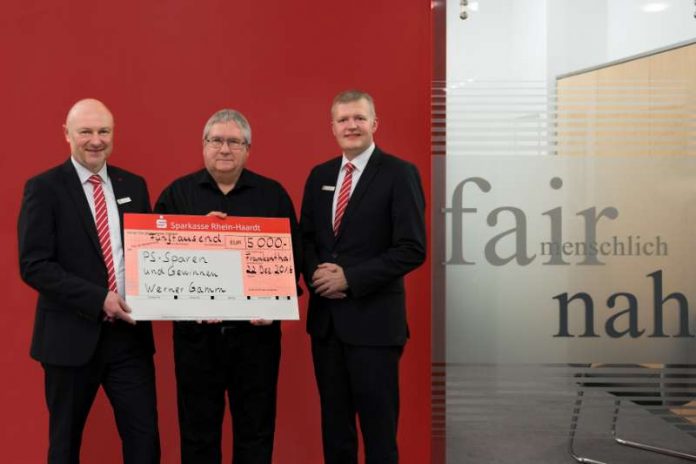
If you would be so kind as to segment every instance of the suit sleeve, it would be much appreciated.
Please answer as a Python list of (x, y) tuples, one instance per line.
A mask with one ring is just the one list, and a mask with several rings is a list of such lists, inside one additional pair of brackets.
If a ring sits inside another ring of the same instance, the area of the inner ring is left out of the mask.
[(377, 256), (356, 265), (343, 269), (352, 295), (359, 298), (381, 290), (385, 286), (400, 278), (423, 263), (426, 251), (425, 214), (425, 200), (419, 174), (415, 166), (408, 164), (404, 164), (404, 169), (395, 176), (391, 200), (390, 218), (392, 229), (391, 246)]
[[(290, 223), (292, 246), (293, 257), (296, 281), (299, 281), (300, 274), (303, 267), (303, 254), (300, 230), (296, 215), (294, 206), (288, 194), (284, 188), (280, 187), (281, 192), (280, 203), (280, 213), (282, 217), (287, 217)], [(298, 296), (302, 295), (302, 289), (297, 285), (297, 292)]]
[(306, 182), (303, 194), (300, 219), (301, 241), (303, 256), (302, 268), (305, 282), (308, 289), (311, 288), (312, 275), (320, 263), (316, 247), (316, 227), (314, 223), (315, 213), (314, 208), (315, 202), (313, 196), (314, 189), (313, 187), (315, 175), (315, 169), (310, 174)]
[(144, 178), (140, 178), (142, 185), (141, 189), (143, 193), (142, 213), (152, 213), (152, 208), (150, 200), (148, 187), (146, 182)]
[(51, 187), (37, 177), (26, 183), (18, 223), (20, 272), (23, 280), (42, 295), (55, 303), (56, 309), (74, 311), (80, 316), (95, 320), (100, 317), (108, 290), (65, 270), (58, 261), (56, 256), (57, 224), (62, 218), (58, 217), (55, 202), (56, 195)]

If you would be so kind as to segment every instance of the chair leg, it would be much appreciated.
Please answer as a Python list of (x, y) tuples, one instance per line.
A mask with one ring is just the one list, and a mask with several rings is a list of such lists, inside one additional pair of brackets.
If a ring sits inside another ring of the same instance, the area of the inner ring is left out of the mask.
[(589, 458), (580, 456), (576, 454), (574, 449), (575, 437), (580, 415), (584, 393), (584, 390), (578, 390), (571, 420), (569, 436), (568, 452), (573, 459), (578, 462), (584, 464), (606, 464), (605, 462), (596, 460)]
[(620, 410), (621, 404), (621, 400), (614, 400), (614, 411), (611, 424), (610, 432), (612, 439), (617, 440), (617, 426)]
[(621, 445), (665, 455), (692, 461), (696, 461), (696, 455), (694, 455), (678, 451), (638, 442), (627, 440), (619, 437), (617, 433), (617, 427), (620, 405), (620, 399), (615, 402), (615, 407), (614, 416), (612, 422), (611, 435), (615, 442)]

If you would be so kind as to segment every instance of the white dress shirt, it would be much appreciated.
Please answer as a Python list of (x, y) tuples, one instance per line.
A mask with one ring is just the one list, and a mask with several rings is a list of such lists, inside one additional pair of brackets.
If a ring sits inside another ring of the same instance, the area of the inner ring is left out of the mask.
[(374, 141), (369, 147), (351, 160), (348, 160), (344, 153), (341, 164), (334, 193), (332, 209), (332, 224), (335, 218), (336, 209), (338, 198), (345, 174), (345, 166), (350, 162), (355, 166), (352, 175), (352, 179), (350, 195), (352, 195), (361, 176), (375, 148)]
[[(117, 204), (112, 184), (108, 176), (106, 163), (97, 174), (102, 178), (102, 190), (105, 196), (113, 260), (118, 295), (125, 296), (125, 280), (124, 257), (120, 231), (120, 221)], [(88, 180), (94, 173), (89, 170), (80, 164), (71, 156), (72, 163), (76, 170), (81, 183), (94, 220), (96, 221), (96, 214), (94, 200), (94, 187)]]

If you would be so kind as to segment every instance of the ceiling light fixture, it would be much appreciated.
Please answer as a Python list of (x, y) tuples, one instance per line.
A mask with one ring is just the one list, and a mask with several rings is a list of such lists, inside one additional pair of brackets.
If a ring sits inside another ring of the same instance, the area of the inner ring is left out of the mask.
[(459, 15), (460, 19), (465, 20), (468, 18), (468, 0), (460, 0), (460, 13)]
[(649, 13), (654, 13), (661, 12), (665, 10), (669, 7), (669, 4), (665, 2), (650, 2), (652, 3), (647, 3), (642, 6), (641, 8), (644, 12)]

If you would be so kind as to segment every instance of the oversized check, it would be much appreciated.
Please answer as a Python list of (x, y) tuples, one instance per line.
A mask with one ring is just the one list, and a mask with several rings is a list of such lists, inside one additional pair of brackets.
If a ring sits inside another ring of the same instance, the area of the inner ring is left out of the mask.
[(137, 320), (245, 320), (257, 318), (270, 319), (299, 319), (294, 266), (289, 221), (285, 218), (257, 218), (229, 217), (225, 219), (202, 216), (143, 214), (124, 214), (124, 233), (126, 300), (132, 310), (132, 317)]

